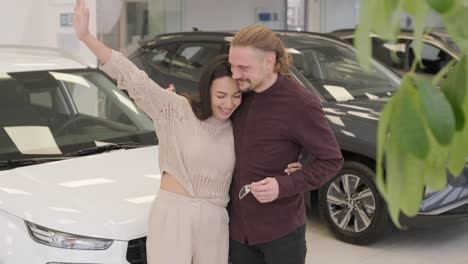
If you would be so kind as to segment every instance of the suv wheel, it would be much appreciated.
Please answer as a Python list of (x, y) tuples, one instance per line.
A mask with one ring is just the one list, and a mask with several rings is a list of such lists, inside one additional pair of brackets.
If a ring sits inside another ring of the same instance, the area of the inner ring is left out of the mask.
[(361, 163), (353, 161), (345, 161), (343, 167), (334, 178), (328, 182), (320, 189), (319, 194), (320, 213), (327, 223), (330, 229), (337, 238), (346, 242), (360, 245), (367, 244), (374, 242), (386, 232), (388, 219), (385, 203), (378, 191), (374, 181), (375, 177), (375, 172), (365, 165)]

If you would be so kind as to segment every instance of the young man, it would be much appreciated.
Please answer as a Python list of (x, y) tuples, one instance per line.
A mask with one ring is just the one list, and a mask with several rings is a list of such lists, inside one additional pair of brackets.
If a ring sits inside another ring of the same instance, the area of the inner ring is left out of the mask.
[[(231, 201), (229, 208), (230, 218), (230, 257), (232, 264), (304, 264), (306, 253), (305, 229), (306, 219), (303, 193), (318, 188), (336, 174), (341, 167), (343, 160), (339, 147), (322, 111), (320, 101), (294, 80), (286, 76), (291, 62), (280, 39), (273, 32), (262, 26), (255, 25), (245, 28), (235, 35), (230, 47), (229, 58), (233, 75), (244, 95), (243, 102), (233, 117), (233, 125), (235, 142), (236, 164), (230, 191)], [(301, 170), (288, 175), (283, 170), (287, 164), (297, 160), (303, 148), (313, 156), (313, 161)]]

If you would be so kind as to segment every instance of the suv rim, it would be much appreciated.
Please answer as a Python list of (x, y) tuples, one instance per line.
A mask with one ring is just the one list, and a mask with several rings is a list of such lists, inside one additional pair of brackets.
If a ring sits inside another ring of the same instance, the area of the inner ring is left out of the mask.
[(362, 181), (360, 177), (352, 174), (343, 174), (332, 182), (329, 186), (327, 192), (327, 203), (330, 216), (336, 226), (343, 230), (357, 233), (366, 230), (371, 224), (375, 216), (376, 206), (376, 200), (374, 192), (369, 187), (366, 183)]

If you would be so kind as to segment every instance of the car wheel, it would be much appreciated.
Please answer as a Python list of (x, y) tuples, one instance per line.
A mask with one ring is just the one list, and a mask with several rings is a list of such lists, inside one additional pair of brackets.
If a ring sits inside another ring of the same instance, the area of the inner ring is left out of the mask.
[(319, 192), (320, 215), (326, 220), (327, 224), (334, 235), (339, 239), (346, 242), (360, 245), (372, 243), (379, 239), (387, 230), (389, 217), (388, 216), (385, 203), (378, 191), (374, 181), (375, 177), (374, 171), (367, 166), (361, 163), (353, 161), (345, 161), (342, 168), (337, 175), (324, 185)]

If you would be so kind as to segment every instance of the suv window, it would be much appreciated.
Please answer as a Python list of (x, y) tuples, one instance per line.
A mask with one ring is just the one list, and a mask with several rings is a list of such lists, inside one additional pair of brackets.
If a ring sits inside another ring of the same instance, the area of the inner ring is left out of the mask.
[(83, 115), (98, 119), (116, 122), (123, 125), (134, 126), (133, 122), (129, 117), (128, 113), (125, 113), (118, 104), (121, 102), (127, 104), (133, 112), (137, 113), (137, 109), (129, 104), (130, 99), (129, 99), (121, 93), (114, 91), (108, 91), (100, 88), (100, 85), (104, 85), (107, 81), (105, 77), (101, 75), (97, 75), (93, 73), (75, 73), (71, 74), (65, 73), (52, 73), (56, 79), (63, 78), (63, 85), (67, 88), (71, 98), (73, 101), (77, 112), (81, 115)]
[[(429, 43), (423, 43), (423, 45), (421, 53), (421, 57), (423, 66), (417, 64), (416, 72), (427, 74), (436, 74), (453, 58), (449, 54), (440, 48)], [(411, 66), (415, 58), (414, 53), (413, 47), (415, 42), (412, 42), (409, 46), (408, 58), (409, 66)]]
[(30, 100), (32, 105), (40, 106), (51, 109), (53, 108), (52, 101), (52, 95), (48, 92), (38, 92), (36, 93), (31, 93), (30, 96)]
[(222, 48), (222, 43), (189, 43), (181, 45), (176, 53), (174, 58), (172, 62), (171, 72), (178, 77), (184, 78), (196, 81), (199, 81), (203, 71), (209, 62), (216, 56), (221, 54)]
[(374, 60), (369, 71), (362, 69), (356, 57), (356, 53), (347, 46), (335, 45), (331, 43), (325, 43), (320, 46), (318, 45), (308, 48), (297, 49), (296, 52), (292, 53), (294, 66), (303, 76), (307, 78), (326, 100), (342, 101), (351, 100), (357, 98), (368, 98), (370, 96), (388, 95), (387, 92), (393, 92), (398, 86), (398, 79), (390, 74), (386, 68), (378, 64)]
[(372, 52), (373, 57), (386, 65), (398, 70), (405, 70), (404, 58), (407, 47), (407, 44), (405, 40), (400, 40), (396, 43), (392, 43), (388, 41), (373, 37), (372, 40)]
[(174, 56), (176, 50), (174, 46), (175, 45), (168, 45), (166, 46), (160, 46), (153, 48), (149, 51), (145, 53), (144, 52), (143, 58), (144, 60), (156, 69), (162, 71), (166, 71), (167, 73), (170, 69), (172, 64), (172, 59)]

